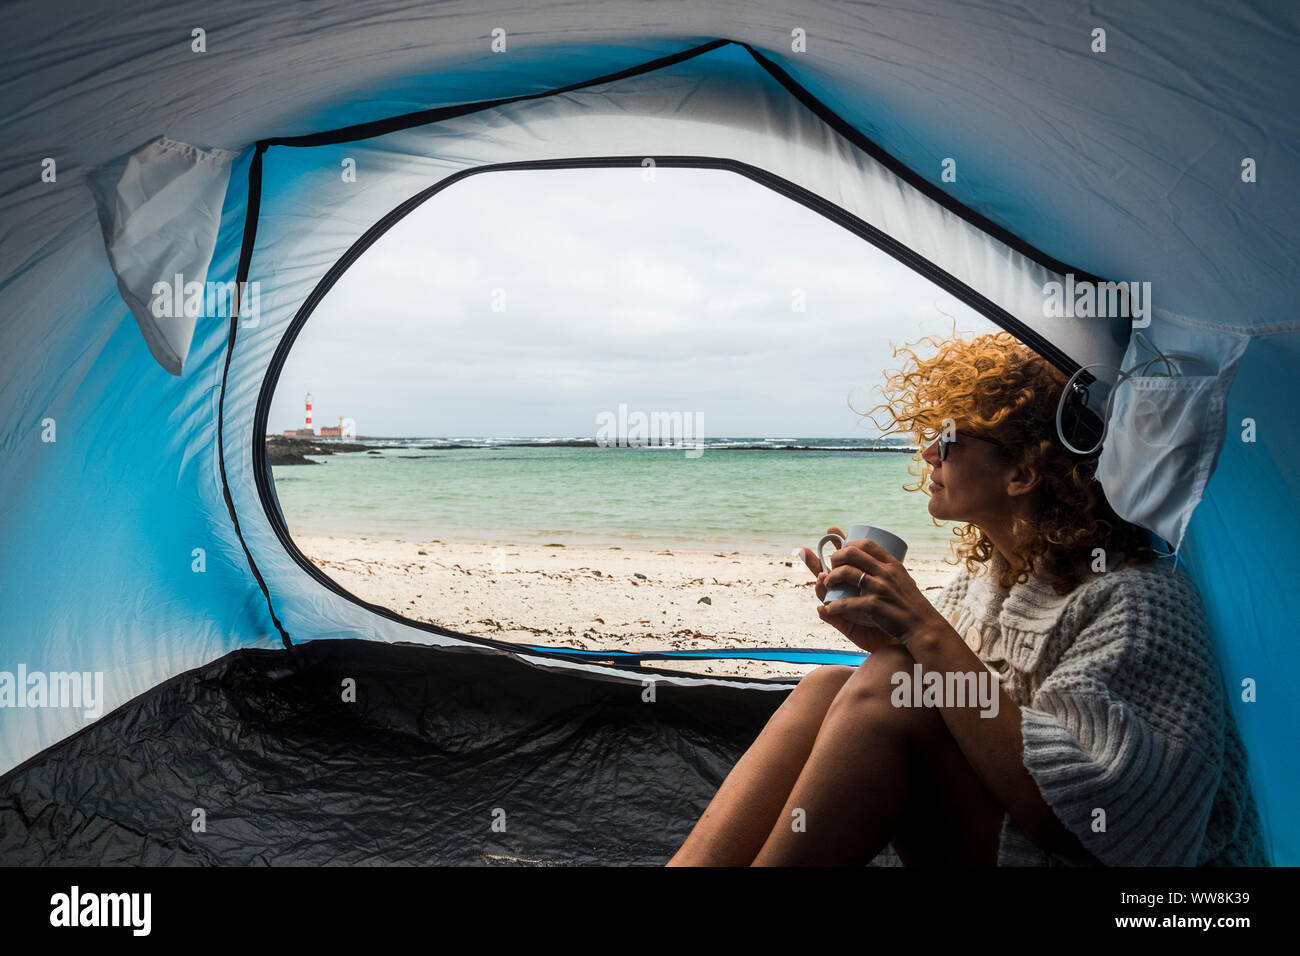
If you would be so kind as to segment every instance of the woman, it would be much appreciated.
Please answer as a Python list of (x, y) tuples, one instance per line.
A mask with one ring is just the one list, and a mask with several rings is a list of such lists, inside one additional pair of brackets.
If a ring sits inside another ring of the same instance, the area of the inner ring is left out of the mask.
[[(885, 385), (892, 430), (913, 433), (923, 446), (921, 475), (933, 519), (961, 522), (955, 544), (964, 565), (932, 605), (900, 563), (871, 541), (851, 541), (833, 555), (828, 576), (807, 549), (804, 560), (817, 576), (818, 615), (870, 654), (859, 667), (818, 667), (799, 682), (731, 773), (669, 865), (865, 865), (890, 844), (906, 865), (1267, 865), (1256, 809), (1248, 787), (1244, 751), (1229, 712), (1198, 592), (1184, 572), (1156, 559), (1145, 531), (1116, 517), (1093, 478), (1097, 459), (1070, 455), (1055, 438), (1055, 411), (1066, 377), (1004, 331), (969, 341), (928, 339), (939, 351), (927, 360), (905, 348), (912, 360)], [(964, 673), (970, 688), (991, 683), (997, 706), (951, 693)], [(895, 692), (919, 676), (923, 685), (947, 688), (920, 707), (917, 696)], [(855, 586), (860, 596), (820, 605), (829, 585)]]

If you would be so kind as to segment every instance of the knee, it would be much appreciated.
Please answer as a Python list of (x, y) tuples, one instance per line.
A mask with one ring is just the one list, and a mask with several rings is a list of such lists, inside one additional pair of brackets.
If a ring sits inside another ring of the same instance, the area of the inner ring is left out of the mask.
[(910, 733), (926, 720), (928, 715), (913, 706), (896, 706), (898, 698), (895, 692), (900, 683), (900, 673), (911, 681), (914, 658), (904, 649), (890, 647), (874, 652), (845, 683), (835, 698), (833, 706), (860, 716), (869, 716), (874, 723), (886, 725)]
[(796, 687), (796, 691), (802, 689), (806, 692), (818, 692), (828, 690), (836, 690), (841, 687), (851, 678), (858, 668), (841, 665), (824, 665), (816, 668), (803, 676)]
[(852, 676), (857, 668), (837, 665), (823, 665), (805, 674), (781, 705), (786, 711), (797, 710), (801, 712), (811, 710), (820, 715), (824, 715), (832, 700)]
[(863, 700), (881, 698), (888, 699), (897, 683), (897, 674), (906, 673), (910, 676), (915, 661), (909, 652), (901, 646), (889, 646), (875, 651), (856, 669), (845, 686), (845, 696)]

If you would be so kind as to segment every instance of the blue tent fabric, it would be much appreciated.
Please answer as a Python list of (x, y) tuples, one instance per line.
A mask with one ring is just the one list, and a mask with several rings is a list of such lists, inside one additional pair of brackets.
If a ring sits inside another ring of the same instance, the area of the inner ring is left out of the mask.
[[(249, 222), (249, 180), (260, 141), (318, 133), (440, 107), (543, 94), (720, 41), (715, 78), (752, 48), (931, 189), (1051, 260), (1097, 276), (1153, 282), (1155, 332), (1170, 317), (1253, 336), (1231, 387), (1223, 449), (1180, 554), (1204, 596), (1274, 863), (1300, 863), (1300, 772), (1290, 729), (1300, 723), (1300, 704), (1287, 686), (1300, 672), (1289, 599), (1300, 563), (1292, 543), (1300, 524), (1300, 442), (1284, 411), (1296, 404), (1300, 323), (1293, 306), (1300, 228), (1294, 180), (1300, 157), (1300, 124), (1286, 94), (1300, 79), (1300, 11), (1287, 2), (1038, 3), (942, 1), (881, 7), (824, 2), (708, 8), (611, 0), (596, 7), (545, 2), (487, 17), (478, 3), (321, 2), (302, 23), (298, 9), (260, 0), (217, 12), (200, 3), (127, 2), (106, 22), (93, 4), (77, 0), (56, 12), (36, 1), (9, 4), (0, 70), (7, 135), (0, 144), (0, 292), (6, 349), (0, 355), (0, 579), (8, 599), (0, 669), (102, 671), (105, 714), (233, 653), (283, 648), (272, 610), (295, 642), (355, 638), (449, 649), (488, 646), (475, 637), (417, 628), (332, 592), (306, 575), (266, 526), (253, 463), (255, 387), (278, 342), (232, 332), (229, 316), (199, 316), (178, 376), (155, 361), (118, 286), (89, 187), (96, 171), (124, 163), (159, 138), (233, 154), (207, 277), (235, 280)], [(0, 774), (95, 725), (71, 709), (0, 707)], [(270, 146), (279, 154), (263, 185), (267, 208), (305, 188), (308, 153)], [(687, 678), (663, 671), (664, 685), (778, 700), (788, 684)], [(620, 668), (519, 651), (520, 662), (603, 680), (627, 680)], [(488, 46), (493, 26), (507, 29), (511, 52), (493, 55)], [(193, 52), (191, 29), (203, 25), (209, 52)], [(807, 52), (791, 50), (791, 30), (806, 32)], [(957, 160), (956, 182), (940, 178), (946, 158)], [(1094, 30), (1105, 29), (1106, 52), (1093, 51)], [(228, 360), (240, 387), (223, 391)], [(68, 44), (79, 30), (98, 41)]]

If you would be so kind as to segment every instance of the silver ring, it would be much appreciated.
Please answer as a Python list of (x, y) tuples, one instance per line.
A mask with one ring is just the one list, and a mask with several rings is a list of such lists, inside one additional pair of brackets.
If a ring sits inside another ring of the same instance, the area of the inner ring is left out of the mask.
[(864, 570), (861, 576), (857, 585), (857, 588), (860, 592), (862, 585), (862, 583), (866, 576), (867, 576)]

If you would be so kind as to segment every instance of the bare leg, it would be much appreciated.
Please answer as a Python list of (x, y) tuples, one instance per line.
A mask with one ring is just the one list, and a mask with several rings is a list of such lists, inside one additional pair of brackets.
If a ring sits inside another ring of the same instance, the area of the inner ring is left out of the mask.
[(818, 731), (836, 695), (857, 669), (851, 667), (823, 666), (807, 674), (774, 713), (753, 745), (733, 768), (681, 848), (666, 865), (673, 866), (749, 866), (767, 838), (817, 739)]
[(924, 720), (914, 737), (911, 752), (912, 787), (892, 845), (906, 866), (996, 866), (1004, 809), (983, 784), (956, 743), (938, 711), (926, 709), (925, 713), (935, 717), (934, 721)]
[(891, 675), (899, 669), (911, 669), (912, 659), (902, 648), (889, 648), (871, 655), (857, 670), (832, 703), (805, 764), (769, 836), (754, 859), (753, 865), (862, 865), (870, 861), (892, 838), (904, 863), (975, 863), (993, 865), (1002, 810), (985, 790), (947, 730), (941, 714), (933, 708), (894, 707), (889, 700)]

